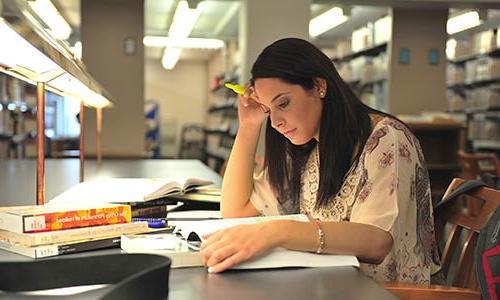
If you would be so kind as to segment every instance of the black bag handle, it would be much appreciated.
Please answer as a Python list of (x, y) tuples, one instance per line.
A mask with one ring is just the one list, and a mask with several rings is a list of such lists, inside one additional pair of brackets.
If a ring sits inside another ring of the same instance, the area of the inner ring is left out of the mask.
[(445, 197), (438, 203), (434, 206), (434, 210), (439, 209), (443, 206), (444, 206), (448, 203), (453, 199), (460, 195), (472, 190), (482, 187), (487, 186), (482, 180), (468, 180), (466, 181), (465, 181), (453, 190)]
[[(51, 259), (31, 261), (0, 262), (0, 298), (19, 299), (27, 299), (31, 298), (42, 299), (56, 298), (65, 299), (76, 299), (80, 297), (106, 300), (111, 299), (166, 299), (168, 295), (168, 283), (171, 261), (169, 257), (147, 254), (112, 254), (94, 256)], [(95, 290), (67, 296), (44, 296), (20, 294), (18, 292), (60, 288), (72, 286), (89, 285), (94, 284), (111, 284), (96, 294)]]

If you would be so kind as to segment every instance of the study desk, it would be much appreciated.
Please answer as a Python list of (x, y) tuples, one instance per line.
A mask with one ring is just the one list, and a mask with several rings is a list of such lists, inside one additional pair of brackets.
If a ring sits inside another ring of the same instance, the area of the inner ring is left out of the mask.
[[(224, 299), (236, 299), (240, 300), (253, 299), (263, 300), (296, 299), (396, 299), (393, 295), (386, 291), (370, 279), (354, 268), (350, 267), (339, 268), (300, 268), (269, 270), (242, 270), (228, 271), (221, 274), (208, 274), (205, 268), (171, 269), (169, 300)], [(90, 179), (104, 176), (111, 177), (163, 177), (168, 178), (188, 176), (209, 179), (220, 185), (221, 179), (219, 175), (197, 160), (106, 160), (99, 168), (92, 159), (85, 162), (85, 178)], [(33, 204), (35, 199), (36, 166), (34, 160), (0, 160), (0, 206)], [(46, 199), (50, 199), (79, 181), (79, 159), (47, 159), (46, 164)], [(29, 260), (31, 258), (0, 250), (0, 261)], [(75, 257), (93, 255), (120, 253), (121, 249), (108, 249), (70, 255)], [(98, 295), (100, 290), (96, 290), (94, 295)]]
[[(368, 299), (373, 300), (384, 299), (398, 299), (353, 267), (299, 268), (256, 270), (232, 270), (217, 274), (209, 274), (205, 268), (197, 267), (193, 268), (170, 269), (169, 300), (199, 300), (203, 299), (214, 300), (228, 299), (247, 300), (278, 300), (282, 299), (293, 300), (348, 299)], [(0, 261), (31, 260), (29, 258), (5, 251), (0, 250)], [(65, 255), (76, 257), (80, 256), (119, 253), (120, 249), (110, 249), (70, 255)], [(93, 292), (96, 297), (106, 290), (101, 289)], [(52, 258), (57, 259), (64, 256)]]

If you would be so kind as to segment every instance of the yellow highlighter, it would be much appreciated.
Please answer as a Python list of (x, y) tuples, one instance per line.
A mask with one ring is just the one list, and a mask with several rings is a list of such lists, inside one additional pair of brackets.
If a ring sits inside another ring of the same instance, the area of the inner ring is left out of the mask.
[(232, 90), (233, 91), (239, 95), (244, 95), (245, 91), (245, 88), (237, 84), (225, 83), (225, 87)]

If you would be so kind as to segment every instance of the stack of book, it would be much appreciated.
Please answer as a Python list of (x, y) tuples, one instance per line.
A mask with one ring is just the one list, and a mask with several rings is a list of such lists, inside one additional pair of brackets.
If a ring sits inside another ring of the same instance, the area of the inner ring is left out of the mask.
[(26, 206), (0, 207), (0, 249), (6, 250), (34, 258), (38, 258), (113, 247), (119, 247), (121, 234), (132, 234), (148, 232), (148, 222), (131, 222), (131, 210), (130, 205), (126, 205), (106, 203), (82, 203), (62, 203), (37, 206)]

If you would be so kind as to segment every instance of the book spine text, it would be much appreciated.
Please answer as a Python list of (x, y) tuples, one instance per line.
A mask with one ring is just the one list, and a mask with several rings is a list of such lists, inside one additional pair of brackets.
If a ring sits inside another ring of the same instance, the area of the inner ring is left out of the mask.
[(84, 227), (123, 223), (131, 222), (131, 211), (130, 206), (126, 205), (119, 206), (79, 210), (49, 213), (37, 215), (31, 215), (21, 216), (23, 225), (23, 233), (29, 233), (59, 230)]

